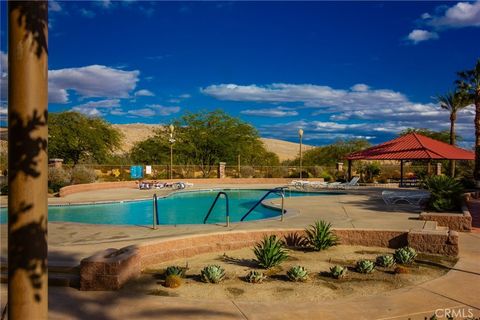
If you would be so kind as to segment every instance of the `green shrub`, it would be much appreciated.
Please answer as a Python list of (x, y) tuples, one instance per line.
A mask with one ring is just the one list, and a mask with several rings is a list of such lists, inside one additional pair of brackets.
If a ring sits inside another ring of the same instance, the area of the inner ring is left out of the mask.
[(379, 266), (389, 268), (395, 265), (395, 260), (393, 256), (391, 255), (381, 255), (376, 257), (376, 265)]
[(96, 175), (94, 170), (82, 165), (76, 165), (72, 170), (72, 174), (71, 178), (72, 184), (78, 184), (91, 183), (95, 182), (96, 178)]
[(295, 266), (293, 267), (287, 271), (287, 275), (290, 280), (296, 282), (304, 282), (308, 280), (308, 273), (307, 269), (301, 266)]
[(306, 239), (309, 245), (316, 251), (320, 251), (328, 248), (337, 244), (338, 238), (332, 233), (331, 228), (331, 224), (326, 222), (322, 220), (323, 221), (318, 221), (313, 225), (306, 229), (305, 228)]
[(185, 277), (186, 269), (185, 267), (175, 266), (170, 266), (166, 268), (165, 272), (165, 276), (167, 277), (171, 275), (175, 275), (183, 278)]
[(373, 272), (375, 268), (375, 264), (373, 261), (367, 260), (358, 260), (356, 264), (356, 271), (360, 273), (364, 273), (365, 274)]
[(396, 262), (402, 264), (408, 264), (414, 261), (414, 260), (417, 255), (416, 251), (412, 248), (407, 246), (406, 247), (400, 248), (395, 251), (394, 256)]
[(255, 171), (253, 167), (251, 166), (241, 166), (240, 171), (242, 179), (243, 178), (251, 178), (255, 175)]
[(431, 195), (428, 204), (429, 208), (440, 212), (443, 211), (454, 210), (459, 209), (460, 205), (460, 197), (463, 190), (462, 186), (459, 182), (452, 178), (447, 176), (430, 176), (425, 179), (423, 183), (423, 187), (431, 193)]
[(48, 167), (48, 186), (50, 190), (51, 188), (54, 192), (58, 192), (61, 188), (70, 184), (71, 178), (71, 173), (70, 171), (63, 168), (52, 167)]
[(249, 272), (246, 277), (246, 280), (251, 283), (260, 283), (267, 278), (266, 277), (264, 274), (264, 273), (257, 271), (253, 270)]
[(211, 283), (218, 283), (220, 282), (224, 279), (225, 275), (225, 271), (221, 266), (215, 265), (207, 265), (201, 272), (201, 277), (204, 282)]
[(337, 265), (334, 266), (330, 268), (330, 273), (333, 278), (338, 279), (346, 277), (347, 269), (348, 268)]
[(374, 178), (380, 175), (381, 170), (380, 167), (379, 163), (375, 162), (370, 162), (372, 163), (366, 163), (361, 165), (358, 171), (363, 177), (363, 180), (367, 182), (373, 182)]
[(258, 243), (253, 250), (257, 260), (258, 264), (262, 267), (268, 269), (276, 266), (280, 264), (288, 258), (288, 254), (286, 250), (282, 241), (277, 239), (275, 235), (265, 236), (262, 242)]

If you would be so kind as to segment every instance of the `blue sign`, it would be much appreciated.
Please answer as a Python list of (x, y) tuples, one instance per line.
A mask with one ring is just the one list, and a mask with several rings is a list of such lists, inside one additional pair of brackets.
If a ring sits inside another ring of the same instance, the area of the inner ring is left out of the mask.
[(130, 175), (132, 179), (139, 179), (143, 178), (143, 166), (131, 166), (130, 169)]

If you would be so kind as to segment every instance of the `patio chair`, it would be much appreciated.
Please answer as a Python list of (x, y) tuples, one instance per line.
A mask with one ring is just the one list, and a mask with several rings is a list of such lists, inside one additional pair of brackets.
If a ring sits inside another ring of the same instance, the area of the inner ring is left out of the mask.
[(360, 177), (354, 177), (348, 182), (342, 183), (340, 182), (336, 182), (330, 183), (327, 185), (327, 189), (328, 188), (347, 189), (356, 187), (358, 186), (358, 182), (360, 179)]
[(419, 206), (430, 198), (430, 193), (425, 191), (397, 191), (383, 190), (382, 193), (382, 198), (387, 205), (392, 205), (402, 201), (414, 206)]
[(289, 185), (289, 186), (293, 186), (294, 188), (304, 190), (306, 187), (311, 182), (304, 180), (292, 180)]

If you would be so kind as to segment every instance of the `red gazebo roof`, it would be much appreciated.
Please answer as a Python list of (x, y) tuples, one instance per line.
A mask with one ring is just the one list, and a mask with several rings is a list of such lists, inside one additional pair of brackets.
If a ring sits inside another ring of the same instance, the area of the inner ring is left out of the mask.
[(418, 160), (422, 159), (451, 160), (475, 160), (475, 154), (471, 151), (466, 150), (416, 133), (411, 133), (367, 149), (349, 154), (346, 159), (351, 160)]

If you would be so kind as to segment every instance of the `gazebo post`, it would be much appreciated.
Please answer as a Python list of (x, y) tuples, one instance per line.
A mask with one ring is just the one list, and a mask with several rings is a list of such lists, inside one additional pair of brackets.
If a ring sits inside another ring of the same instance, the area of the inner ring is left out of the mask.
[(401, 173), (400, 180), (400, 187), (403, 187), (403, 182), (404, 168), (404, 164), (403, 160), (400, 160), (400, 175)]
[(348, 179), (346, 180), (350, 181), (352, 177), (352, 160), (348, 159)]

